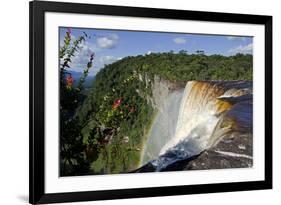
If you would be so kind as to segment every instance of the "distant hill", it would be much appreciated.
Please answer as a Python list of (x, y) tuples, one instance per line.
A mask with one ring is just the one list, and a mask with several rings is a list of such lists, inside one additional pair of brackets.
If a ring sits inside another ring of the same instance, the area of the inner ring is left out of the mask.
[[(67, 72), (71, 73), (71, 74), (74, 79), (74, 86), (77, 86), (78, 83), (80, 78), (83, 74), (82, 72), (72, 71), (70, 70)], [(85, 89), (90, 88), (91, 88), (93, 84), (93, 80), (95, 79), (95, 76), (87, 76), (87, 77), (84, 84)]]

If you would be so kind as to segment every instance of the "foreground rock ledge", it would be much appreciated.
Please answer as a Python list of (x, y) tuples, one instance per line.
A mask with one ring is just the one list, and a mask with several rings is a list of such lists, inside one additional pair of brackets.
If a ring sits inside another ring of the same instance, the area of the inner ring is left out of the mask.
[(241, 135), (237, 135), (235, 136), (231, 135), (227, 136), (223, 139), (215, 146), (210, 149), (205, 151), (200, 155), (196, 158), (190, 161), (184, 166), (184, 170), (197, 170), (214, 169), (237, 168), (248, 168), (253, 166), (252, 149), (252, 134), (243, 134)]

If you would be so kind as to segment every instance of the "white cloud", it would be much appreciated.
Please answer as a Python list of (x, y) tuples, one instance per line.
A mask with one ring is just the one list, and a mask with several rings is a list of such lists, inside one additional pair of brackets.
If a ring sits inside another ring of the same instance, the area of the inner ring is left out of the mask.
[(232, 40), (230, 41), (236, 40), (240, 40), (244, 41), (247, 39), (245, 37), (233, 36), (227, 36), (227, 38), (226, 36), (227, 40)]
[[(95, 56), (93, 62), (93, 66), (89, 71), (89, 75), (95, 75), (100, 69), (104, 67), (105, 64), (110, 64), (123, 58), (111, 56), (110, 55), (100, 56), (101, 47), (104, 48), (106, 47), (111, 48), (115, 45), (117, 40), (118, 40), (118, 36), (117, 35), (113, 35), (109, 37), (99, 37), (102, 38), (108, 38), (108, 41), (104, 40), (100, 40), (100, 45), (95, 44), (92, 39), (92, 41), (86, 38), (86, 41), (82, 41), (77, 52), (75, 52), (75, 57), (74, 55), (71, 59), (71, 63), (69, 64), (70, 68), (70, 70), (78, 72), (83, 72), (86, 67), (88, 62), (89, 62), (91, 55), (91, 54), (95, 53)], [(60, 42), (60, 46), (64, 45), (63, 44), (63, 40), (61, 37)], [(72, 35), (71, 37), (73, 41), (76, 37)]]
[(113, 34), (109, 36), (98, 37), (97, 40), (97, 45), (101, 48), (108, 48), (110, 49), (116, 47), (116, 45), (118, 41), (119, 37), (117, 36), (119, 35)]
[(181, 37), (177, 37), (179, 38), (174, 38), (173, 41), (177, 44), (185, 44), (186, 43), (186, 39)]
[(238, 53), (247, 54), (252, 54), (253, 50), (253, 44), (251, 43), (249, 44), (244, 46), (240, 45), (236, 47), (229, 50), (228, 52), (234, 54)]
[(149, 51), (145, 54), (149, 55), (153, 52), (151, 51)]
[(83, 45), (76, 54), (77, 55), (73, 58), (72, 63), (74, 65), (78, 65), (80, 66), (81, 64), (86, 65), (86, 64), (90, 58), (90, 56), (93, 52), (94, 54), (94, 48), (93, 50), (92, 46), (87, 43)]
[(120, 59), (121, 58), (119, 58), (112, 56), (106, 55), (108, 56), (102, 56), (99, 58), (99, 62), (103, 65), (108, 64), (110, 64)]

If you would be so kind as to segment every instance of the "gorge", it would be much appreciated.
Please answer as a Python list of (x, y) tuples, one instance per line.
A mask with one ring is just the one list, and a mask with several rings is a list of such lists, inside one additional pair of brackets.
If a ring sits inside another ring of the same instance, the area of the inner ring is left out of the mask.
[(190, 55), (183, 53), (158, 53), (149, 55), (129, 56), (106, 66), (98, 72), (84, 101), (76, 111), (75, 118), (81, 129), (78, 133), (81, 137), (80, 142), (85, 149), (80, 155), (85, 161), (85, 174), (115, 174), (135, 172), (172, 171), (177, 170), (235, 168), (251, 167), (253, 163), (252, 111), (253, 107), (252, 72), (252, 56), (240, 54), (234, 56), (206, 55)]

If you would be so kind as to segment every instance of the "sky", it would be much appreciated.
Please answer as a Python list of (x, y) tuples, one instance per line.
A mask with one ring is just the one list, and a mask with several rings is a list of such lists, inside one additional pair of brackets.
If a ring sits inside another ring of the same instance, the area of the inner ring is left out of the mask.
[[(79, 52), (77, 52), (70, 65), (70, 70), (82, 72), (87, 64), (92, 53), (95, 53), (94, 62), (89, 74), (93, 76), (101, 69), (103, 68), (105, 64), (110, 64), (127, 56), (146, 55), (156, 52), (167, 52), (172, 50), (176, 53), (182, 50), (186, 50), (189, 54), (194, 53), (198, 50), (203, 50), (206, 55), (218, 54), (227, 56), (234, 55), (237, 53), (252, 54), (253, 44), (253, 38), (244, 36), (232, 36), (218, 35), (196, 34), (177, 33), (157, 32), (131, 31), (117, 30), (70, 28), (72, 41), (85, 33), (89, 36), (86, 39), (80, 46)], [(68, 28), (60, 27), (59, 32), (59, 38), (60, 46), (62, 46), (65, 34)]]

